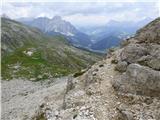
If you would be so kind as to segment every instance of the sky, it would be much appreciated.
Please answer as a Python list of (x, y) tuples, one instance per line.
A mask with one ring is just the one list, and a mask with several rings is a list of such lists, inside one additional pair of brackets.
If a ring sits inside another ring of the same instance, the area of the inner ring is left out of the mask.
[(75, 3), (75, 0), (69, 0), (65, 3), (66, 0), (35, 0), (27, 0), (27, 2), (24, 0), (12, 0), (4, 0), (6, 1), (2, 1), (2, 5), (1, 14), (5, 14), (11, 18), (16, 19), (24, 17), (34, 18), (39, 17), (46, 17), (51, 18), (57, 15), (61, 16), (63, 19), (70, 22), (76, 26), (102, 26), (106, 24), (111, 20), (122, 21), (134, 21), (134, 22), (142, 20), (149, 17), (150, 18), (155, 18), (159, 16), (160, 16), (160, 4), (159, 0), (142, 0), (139, 2), (140, 0), (122, 0), (100, 0), (96, 1), (90, 0), (77, 0)]

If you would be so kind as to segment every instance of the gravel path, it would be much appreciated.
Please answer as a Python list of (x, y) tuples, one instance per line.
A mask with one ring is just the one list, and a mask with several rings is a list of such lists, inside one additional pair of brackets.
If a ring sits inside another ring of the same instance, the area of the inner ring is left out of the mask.
[(52, 80), (49, 80), (41, 82), (34, 82), (26, 80), (18, 80), (6, 81), (2, 81), (2, 120), (21, 120), (25, 119), (26, 120), (30, 120), (37, 115), (40, 110), (40, 106), (49, 102), (52, 102), (53, 107), (56, 109), (61, 106), (62, 106), (65, 88), (67, 83), (67, 78), (65, 77), (63, 78), (56, 79)]

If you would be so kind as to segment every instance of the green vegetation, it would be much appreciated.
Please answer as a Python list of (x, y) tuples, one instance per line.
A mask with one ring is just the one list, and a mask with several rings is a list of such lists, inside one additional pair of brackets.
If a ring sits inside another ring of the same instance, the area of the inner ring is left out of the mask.
[(87, 71), (85, 70), (77, 72), (73, 75), (73, 77), (77, 77), (82, 75)]
[[(71, 56), (69, 53), (65, 52), (65, 53), (67, 57), (64, 61), (61, 55), (59, 57), (55, 51), (48, 51), (48, 54), (45, 55), (44, 50), (38, 49), (34, 49), (32, 47), (23, 47), (17, 49), (12, 53), (2, 57), (2, 75), (3, 79), (9, 79), (23, 77), (30, 79), (30, 78), (34, 78), (37, 80), (46, 79), (50, 77), (58, 77), (70, 74), (76, 72), (76, 71), (86, 67), (86, 63), (76, 56), (74, 58), (74, 55)], [(33, 50), (33, 52), (31, 56), (27, 55), (26, 51)]]
[(46, 118), (44, 113), (42, 113), (39, 115), (34, 117), (33, 120), (47, 120), (47, 118)]
[(90, 52), (76, 48), (70, 45), (66, 39), (62, 36), (58, 36), (50, 37), (46, 36), (42, 33), (34, 28), (29, 27), (14, 21), (6, 19), (2, 19), (2, 65), (2, 79), (5, 80), (9, 80), (15, 78), (25, 78), (36, 81), (39, 80), (43, 80), (54, 77), (58, 77), (63, 76), (80, 71), (80, 70), (85, 68), (92, 64), (101, 58), (100, 56)]

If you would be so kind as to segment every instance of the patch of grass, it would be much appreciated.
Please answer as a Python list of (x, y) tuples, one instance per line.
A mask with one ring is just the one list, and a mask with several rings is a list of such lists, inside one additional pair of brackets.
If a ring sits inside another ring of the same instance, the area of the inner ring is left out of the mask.
[(83, 70), (85, 71), (80, 71), (75, 73), (73, 76), (73, 77), (77, 77), (82, 75), (87, 71)]
[(45, 113), (41, 113), (41, 114), (37, 116), (32, 120), (47, 120), (47, 119), (44, 114)]
[(118, 62), (118, 60), (114, 59), (112, 59), (111, 62), (113, 64), (117, 64)]
[[(72, 55), (69, 55), (64, 61), (62, 57), (57, 55), (56, 56), (56, 52), (50, 51), (48, 52), (52, 55), (51, 56), (47, 55), (44, 56), (44, 52), (40, 49), (35, 49), (32, 55), (30, 56), (23, 52), (29, 50), (34, 47), (32, 46), (27, 46), (25, 47), (19, 48), (15, 50), (16, 51), (11, 54), (9, 54), (5, 56), (3, 56), (2, 61), (2, 77), (3, 79), (22, 78), (20, 77), (29, 78), (27, 79), (35, 78), (36, 80), (37, 81), (47, 79), (51, 77), (59, 77), (67, 75), (71, 73), (73, 73), (81, 69), (81, 67), (84, 67), (83, 63), (77, 58)], [(20, 67), (16, 69), (14, 68), (18, 63), (19, 66)]]

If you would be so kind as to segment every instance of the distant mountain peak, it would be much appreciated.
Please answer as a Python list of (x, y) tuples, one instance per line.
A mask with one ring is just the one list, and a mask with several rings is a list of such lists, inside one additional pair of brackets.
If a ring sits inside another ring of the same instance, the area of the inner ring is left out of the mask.
[(35, 19), (44, 20), (49, 20), (49, 18), (47, 17), (38, 17), (34, 19), (35, 21)]
[(53, 17), (52, 20), (62, 20), (61, 16), (56, 15), (56, 16)]

